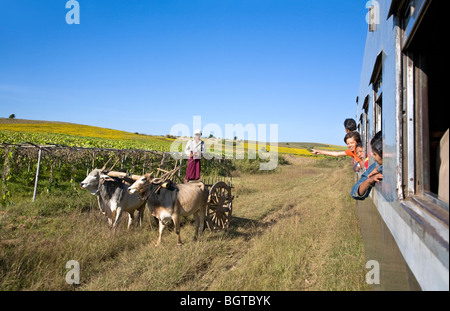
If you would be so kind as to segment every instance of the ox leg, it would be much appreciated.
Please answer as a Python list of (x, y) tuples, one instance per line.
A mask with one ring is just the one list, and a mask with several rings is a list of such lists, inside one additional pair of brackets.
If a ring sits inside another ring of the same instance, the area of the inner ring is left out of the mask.
[(116, 211), (114, 212), (116, 212), (116, 216), (114, 221), (113, 228), (114, 232), (115, 232), (118, 225), (118, 221), (119, 221), (122, 214), (122, 209), (121, 207), (117, 207)]
[(164, 223), (160, 220), (159, 221), (159, 235), (158, 240), (155, 246), (157, 247), (161, 244), (162, 240), (162, 235), (165, 228), (165, 227)]
[(176, 213), (175, 212), (172, 216), (172, 219), (175, 227), (175, 231), (177, 236), (177, 244), (178, 246), (182, 246), (182, 243), (180, 235), (180, 222), (179, 215)]
[(142, 227), (142, 223), (144, 216), (145, 208), (145, 204), (144, 206), (138, 209), (137, 221), (136, 226)]
[[(129, 216), (127, 229), (129, 230), (134, 220), (134, 212), (128, 212), (128, 216)], [(139, 215), (138, 216), (139, 218)]]
[(197, 241), (198, 237), (198, 232), (200, 224), (200, 220), (199, 213), (197, 212), (195, 212), (193, 216), (194, 216), (195, 224), (195, 231), (193, 240), (196, 241)]
[(199, 210), (198, 215), (199, 215), (200, 229), (200, 237), (202, 237), (205, 229), (205, 222), (206, 212), (203, 208), (203, 210)]

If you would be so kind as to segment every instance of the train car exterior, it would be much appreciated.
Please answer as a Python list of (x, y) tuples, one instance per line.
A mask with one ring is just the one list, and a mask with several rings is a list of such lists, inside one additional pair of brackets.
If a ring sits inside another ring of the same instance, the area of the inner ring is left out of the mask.
[(373, 0), (366, 3), (369, 11), (367, 18), (369, 24), (357, 101), (357, 119), (358, 127), (367, 155), (371, 153), (370, 140), (380, 130), (383, 134), (383, 181), (376, 186), (367, 200), (356, 202), (368, 260), (379, 261), (381, 278), (377, 288), (387, 290), (449, 290), (448, 168), (448, 119), (444, 104), (446, 88), (443, 82), (445, 73), (441, 62), (446, 61), (444, 43), (445, 1), (431, 0)]

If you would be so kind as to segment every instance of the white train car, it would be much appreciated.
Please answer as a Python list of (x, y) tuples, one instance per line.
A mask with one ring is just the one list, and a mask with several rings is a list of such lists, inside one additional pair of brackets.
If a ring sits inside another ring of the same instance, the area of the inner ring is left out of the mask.
[(444, 66), (446, 49), (444, 45), (446, 40), (444, 24), (446, 20), (445, 0), (374, 0), (368, 2), (369, 12), (368, 17), (369, 29), (367, 37), (360, 84), (357, 100), (357, 121), (365, 149), (370, 154), (370, 140), (379, 130), (383, 131), (383, 182), (376, 186), (367, 200), (356, 202), (368, 260), (377, 260), (380, 265), (380, 285), (374, 285), (374, 289), (389, 290), (449, 290), (448, 163), (448, 116)]

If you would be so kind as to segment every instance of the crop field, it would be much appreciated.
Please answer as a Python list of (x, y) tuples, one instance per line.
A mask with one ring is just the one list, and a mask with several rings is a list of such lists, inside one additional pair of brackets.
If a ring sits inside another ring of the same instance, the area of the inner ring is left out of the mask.
[[(18, 143), (27, 142), (31, 142), (35, 144), (56, 144), (92, 148), (140, 149), (145, 150), (168, 151), (175, 138), (145, 135), (91, 126), (60, 122), (25, 120), (15, 120), (0, 118), (0, 142)], [(345, 147), (328, 145), (313, 143), (279, 143), (278, 148), (279, 153), (288, 155), (311, 156), (311, 148), (319, 148), (329, 150), (345, 150)], [(245, 153), (250, 149), (257, 151), (265, 145), (252, 142), (239, 141), (234, 143), (234, 147), (243, 148)], [(265, 150), (270, 151), (270, 145), (267, 145)], [(225, 144), (225, 140), (217, 140), (223, 144)], [(223, 151), (226, 148), (222, 146)]]
[(23, 120), (18, 120), (0, 119), (0, 142), (16, 143), (29, 142), (40, 145), (53, 144), (91, 148), (139, 149), (146, 150), (169, 151), (173, 139), (159, 136), (152, 136), (121, 131), (84, 125), (59, 122), (54, 122)]

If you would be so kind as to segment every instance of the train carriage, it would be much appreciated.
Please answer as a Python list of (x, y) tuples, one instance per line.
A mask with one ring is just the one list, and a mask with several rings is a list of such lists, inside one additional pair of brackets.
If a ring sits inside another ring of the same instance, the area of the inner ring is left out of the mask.
[[(367, 18), (369, 24), (360, 84), (357, 99), (357, 122), (366, 152), (370, 154), (370, 139), (381, 129), (383, 134), (383, 182), (377, 185), (367, 200), (357, 202), (358, 215), (360, 219), (367, 259), (379, 261), (381, 281), (374, 288), (397, 290), (449, 290), (448, 170), (448, 115), (445, 109), (444, 61), (444, 41), (445, 1), (429, 0), (374, 0), (368, 2), (369, 10)], [(446, 150), (440, 149), (447, 140)]]

